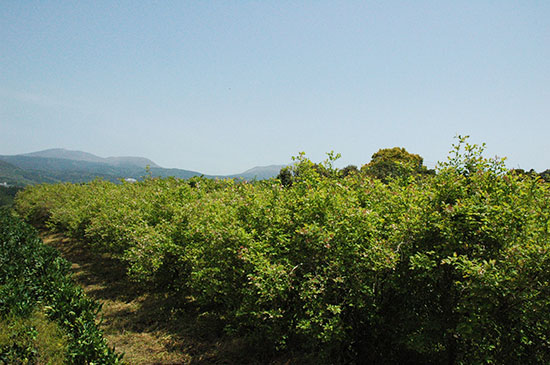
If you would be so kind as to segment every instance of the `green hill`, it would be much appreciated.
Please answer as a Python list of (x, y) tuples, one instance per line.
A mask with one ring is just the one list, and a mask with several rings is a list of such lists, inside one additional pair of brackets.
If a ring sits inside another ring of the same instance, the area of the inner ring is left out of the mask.
[(0, 183), (5, 183), (11, 186), (24, 186), (32, 184), (43, 183), (53, 183), (61, 180), (56, 179), (48, 174), (44, 172), (40, 171), (29, 170), (19, 167), (4, 160), (0, 158)]
[[(115, 182), (127, 178), (140, 179), (148, 174), (145, 166), (139, 166), (150, 160), (132, 157), (110, 158), (111, 163), (87, 161), (83, 159), (75, 160), (64, 158), (53, 158), (41, 157), (31, 154), (0, 157), (0, 183), (5, 182), (10, 185), (22, 186), (40, 183), (71, 182), (76, 183), (87, 182), (99, 178)], [(179, 178), (188, 178), (203, 175), (198, 172), (179, 169), (166, 169), (158, 167), (151, 167), (150, 171), (154, 177), (164, 177), (173, 176)]]
[(100, 163), (115, 166), (130, 166), (144, 168), (147, 166), (154, 167), (161, 167), (147, 158), (130, 156), (120, 157), (111, 157), (103, 158), (86, 152), (57, 148), (29, 153), (21, 155), (20, 156), (60, 159), (84, 162)]
[[(130, 156), (124, 157), (111, 157), (103, 158), (86, 152), (61, 149), (50, 149), (47, 150), (17, 155), (0, 155), (0, 184), (5, 183), (11, 186), (23, 186), (44, 183), (70, 182), (77, 183), (88, 182), (97, 178), (115, 182), (125, 179), (130, 178), (139, 180), (150, 173), (154, 177), (173, 177), (187, 179), (196, 176), (203, 176), (209, 178), (234, 178), (248, 180), (260, 180), (275, 177), (284, 165), (275, 165), (255, 167), (239, 174), (223, 176), (219, 175), (205, 175), (196, 171), (173, 168), (163, 168), (147, 158)], [(146, 170), (149, 165), (149, 172)]]

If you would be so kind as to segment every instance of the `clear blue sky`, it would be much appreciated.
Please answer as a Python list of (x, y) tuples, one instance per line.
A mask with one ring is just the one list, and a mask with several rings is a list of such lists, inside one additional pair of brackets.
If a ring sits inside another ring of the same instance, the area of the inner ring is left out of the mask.
[(322, 160), (330, 149), (342, 154), (340, 165), (366, 163), (379, 148), (400, 146), (423, 156), (429, 166), (446, 157), (456, 134), (469, 134), (473, 143), (487, 142), (487, 155), (508, 156), (508, 167), (550, 169), (550, 2), (546, 1), (99, 1), (6, 1), (0, 3), (0, 154), (16, 154), (57, 147), (87, 151), (102, 156), (134, 155), (148, 157), (164, 167), (175, 167), (215, 174), (237, 173), (254, 166), (286, 163), (301, 150), (316, 162)]

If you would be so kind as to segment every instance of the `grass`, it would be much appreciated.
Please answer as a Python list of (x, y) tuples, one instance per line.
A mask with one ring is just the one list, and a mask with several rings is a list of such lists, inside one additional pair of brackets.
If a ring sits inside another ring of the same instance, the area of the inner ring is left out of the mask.
[[(4, 361), (16, 363), (25, 363), (29, 362), (33, 363), (54, 365), (63, 364), (67, 348), (67, 337), (56, 323), (47, 319), (42, 308), (34, 311), (29, 317), (24, 318), (16, 317), (11, 315), (0, 321), (0, 349), (7, 350), (7, 353), (0, 354), (0, 364), (4, 364)], [(9, 350), (15, 350), (13, 353)]]
[(198, 315), (193, 309), (192, 302), (185, 308), (174, 309), (174, 301), (164, 294), (152, 291), (127, 279), (123, 263), (107, 254), (93, 252), (82, 243), (65, 237), (60, 234), (46, 232), (41, 235), (45, 243), (57, 248), (65, 259), (71, 262), (73, 277), (90, 297), (102, 303), (103, 320), (101, 326), (107, 341), (119, 352), (124, 353), (124, 362), (131, 364), (282, 364), (304, 363), (297, 357), (292, 357), (288, 354), (276, 358), (271, 354), (262, 354), (258, 349), (252, 348), (241, 338), (232, 338), (223, 333), (223, 323), (206, 315)]

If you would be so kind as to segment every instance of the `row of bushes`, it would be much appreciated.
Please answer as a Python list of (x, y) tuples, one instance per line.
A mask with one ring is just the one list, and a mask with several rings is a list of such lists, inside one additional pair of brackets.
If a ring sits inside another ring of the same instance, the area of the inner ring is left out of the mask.
[(293, 183), (283, 186), (277, 179), (246, 184), (228, 180), (216, 181), (196, 178), (186, 181), (171, 179), (148, 179), (139, 183), (118, 185), (102, 181), (81, 185), (67, 184), (39, 186), (25, 190), (16, 199), (17, 212), (28, 221), (44, 225), (89, 242), (89, 246), (109, 251), (126, 261), (131, 279), (151, 283), (185, 300), (192, 299), (202, 312), (214, 313), (225, 321), (227, 331), (250, 334), (267, 347), (282, 349), (292, 347), (318, 354), (328, 362), (418, 363), (544, 363), (550, 361), (550, 294), (550, 197), (548, 185), (535, 178), (507, 173), (501, 161), (484, 159), (481, 148), (461, 141), (434, 174), (403, 174), (384, 181), (352, 173), (343, 178), (328, 159), (321, 168), (301, 155), (292, 169)]
[(35, 229), (13, 216), (12, 212), (6, 208), (0, 208), (0, 363), (5, 364), (31, 363), (50, 364), (116, 364), (121, 362), (121, 357), (108, 347), (96, 323), (99, 305), (85, 296), (81, 288), (74, 284), (69, 274), (70, 264), (59, 256), (56, 250), (43, 244)]

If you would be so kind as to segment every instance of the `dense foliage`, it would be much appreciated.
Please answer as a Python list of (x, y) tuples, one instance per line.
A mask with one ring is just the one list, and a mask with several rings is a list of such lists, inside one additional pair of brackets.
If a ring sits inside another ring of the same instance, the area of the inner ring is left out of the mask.
[(0, 207), (7, 206), (11, 206), (13, 202), (13, 200), (17, 192), (23, 188), (8, 186), (10, 187), (1, 186), (0, 184)]
[(373, 155), (371, 161), (361, 168), (364, 173), (386, 182), (397, 177), (401, 177), (414, 174), (428, 174), (433, 172), (433, 170), (428, 170), (423, 164), (423, 158), (417, 154), (412, 154), (408, 152), (403, 148), (393, 147), (395, 148), (381, 149)]
[(43, 244), (34, 228), (16, 218), (5, 208), (0, 208), (0, 363), (83, 364), (114, 364), (120, 362), (120, 356), (108, 347), (95, 321), (100, 306), (85, 296), (80, 287), (73, 283), (68, 273), (70, 264), (60, 257), (56, 250)]
[[(417, 157), (393, 165), (383, 158), (361, 171), (351, 168), (345, 174), (331, 166), (333, 158), (316, 165), (302, 155), (280, 178), (251, 184), (193, 178), (188, 181), (152, 178), (138, 183), (117, 185), (99, 180), (85, 185), (44, 185), (26, 189), (16, 199), (17, 212), (28, 221), (56, 229), (89, 242), (91, 247), (110, 251), (125, 260), (131, 279), (156, 284), (185, 300), (192, 299), (202, 312), (214, 313), (227, 322), (227, 331), (251, 334), (268, 346), (281, 349), (289, 346), (320, 354), (328, 362), (403, 363), (550, 363), (550, 239), (550, 193), (547, 184), (537, 178), (508, 173), (500, 160), (483, 158), (481, 147), (469, 145), (462, 138), (447, 161), (439, 165), (435, 174), (425, 174)], [(374, 170), (385, 173), (379, 179), (365, 172)]]

